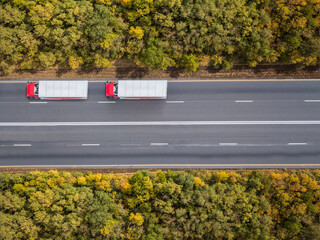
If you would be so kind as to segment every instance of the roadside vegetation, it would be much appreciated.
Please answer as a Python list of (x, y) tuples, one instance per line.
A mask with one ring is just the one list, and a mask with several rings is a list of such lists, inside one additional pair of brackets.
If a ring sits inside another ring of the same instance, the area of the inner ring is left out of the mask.
[(238, 170), (234, 171), (190, 170), (184, 172), (164, 171), (149, 172), (139, 171), (133, 174), (70, 173), (52, 170), (48, 172), (37, 171), (21, 174), (0, 173), (0, 239), (143, 239), (147, 240), (172, 239), (314, 239), (320, 239), (320, 170)]
[(254, 67), (261, 62), (278, 62), (296, 64), (300, 66), (315, 65), (320, 57), (320, 1), (314, 0), (154, 0), (0, 0), (0, 70), (9, 73), (17, 69), (44, 69), (51, 67), (78, 69), (109, 68), (115, 59), (122, 58), (131, 59), (140, 66), (149, 67), (155, 70), (171, 67), (184, 67), (188, 72), (196, 71), (200, 62), (219, 68), (230, 69), (236, 61)]

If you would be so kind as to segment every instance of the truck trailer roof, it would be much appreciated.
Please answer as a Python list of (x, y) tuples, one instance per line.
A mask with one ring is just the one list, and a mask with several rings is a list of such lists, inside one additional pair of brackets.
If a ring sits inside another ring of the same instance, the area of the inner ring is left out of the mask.
[(140, 98), (149, 99), (166, 99), (167, 97), (167, 80), (119, 80), (118, 83), (118, 97), (124, 99), (142, 99)]
[(44, 99), (87, 99), (88, 93), (88, 81), (39, 81), (38, 97)]

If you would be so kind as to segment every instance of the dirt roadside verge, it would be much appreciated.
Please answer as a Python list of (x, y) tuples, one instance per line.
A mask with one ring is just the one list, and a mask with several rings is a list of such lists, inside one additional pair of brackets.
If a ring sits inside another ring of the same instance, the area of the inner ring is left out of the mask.
[(169, 68), (165, 71), (160, 71), (155, 72), (150, 69), (137, 66), (132, 61), (126, 60), (118, 60), (108, 69), (93, 69), (89, 71), (83, 70), (76, 70), (52, 68), (44, 70), (19, 70), (7, 75), (2, 74), (0, 73), (0, 79), (83, 79), (95, 79), (99, 78), (106, 79), (132, 79), (136, 78), (157, 79), (177, 79), (181, 78), (200, 79), (233, 79), (237, 78), (241, 79), (289, 79), (293, 78), (300, 79), (320, 79), (320, 66), (310, 66), (303, 69), (299, 69), (294, 65), (286, 64), (259, 64), (256, 68), (251, 68), (245, 65), (238, 64), (229, 70), (217, 70), (210, 66), (202, 65), (196, 72), (192, 73), (185, 72), (184, 68)]

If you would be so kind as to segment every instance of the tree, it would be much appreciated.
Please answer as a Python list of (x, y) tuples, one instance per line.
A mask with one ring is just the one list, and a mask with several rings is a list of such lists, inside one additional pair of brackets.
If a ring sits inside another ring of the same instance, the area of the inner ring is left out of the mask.
[(152, 42), (148, 48), (143, 48), (139, 56), (139, 60), (148, 67), (152, 68), (156, 71), (159, 69), (165, 70), (169, 67), (171, 67), (175, 65), (175, 61), (168, 56), (165, 52), (164, 49), (155, 42)]
[(187, 71), (191, 72), (195, 72), (199, 66), (199, 62), (198, 64), (199, 59), (195, 56), (193, 54), (187, 55), (188, 54), (184, 54), (181, 61), (183, 67), (184, 66), (187, 70)]
[(39, 61), (41, 66), (46, 67), (53, 66), (55, 64), (56, 60), (56, 59), (55, 55), (51, 52), (46, 52), (48, 53), (42, 52), (39, 55)]

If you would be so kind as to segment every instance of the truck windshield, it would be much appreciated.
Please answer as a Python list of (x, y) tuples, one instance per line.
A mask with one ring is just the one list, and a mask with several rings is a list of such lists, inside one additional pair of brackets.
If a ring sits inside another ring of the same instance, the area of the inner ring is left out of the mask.
[(34, 94), (37, 95), (38, 95), (38, 84), (35, 84), (34, 87)]
[(114, 95), (118, 95), (118, 83), (114, 83)]

